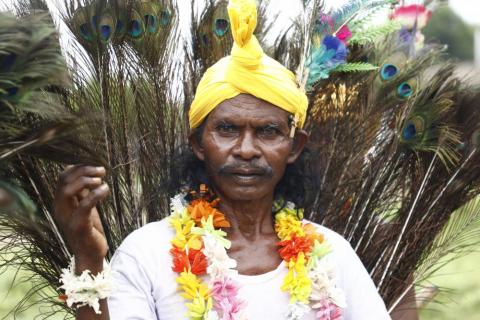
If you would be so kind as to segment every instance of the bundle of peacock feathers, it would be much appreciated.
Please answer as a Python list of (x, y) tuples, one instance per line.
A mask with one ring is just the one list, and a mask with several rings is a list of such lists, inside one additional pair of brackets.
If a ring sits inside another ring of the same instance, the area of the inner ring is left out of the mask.
[[(177, 192), (171, 182), (181, 180), (183, 170), (176, 165), (177, 158), (187, 151), (187, 112), (202, 73), (217, 60), (228, 54), (232, 44), (225, 1), (191, 1), (191, 15), (179, 15), (179, 2), (171, 0), (64, 0), (57, 3), (60, 19), (57, 23), (67, 27), (69, 43), (63, 53), (52, 22), (59, 14), (48, 14), (46, 5), (40, 0), (17, 0), (14, 14), (0, 13), (0, 230), (3, 254), (2, 267), (15, 266), (34, 272), (32, 293), (45, 286), (54, 288), (50, 300), (57, 311), (70, 312), (58, 298), (59, 273), (69, 263), (69, 252), (51, 216), (57, 177), (67, 164), (90, 164), (106, 166), (111, 195), (99, 208), (111, 255), (129, 233), (149, 222), (161, 219), (169, 212), (169, 198)], [(348, 239), (370, 272), (391, 313), (412, 288), (419, 284), (449, 257), (468, 252), (464, 239), (477, 239), (480, 231), (480, 160), (480, 92), (455, 75), (453, 64), (440, 46), (417, 44), (418, 23), (406, 27), (393, 19), (381, 25), (371, 23), (377, 12), (394, 12), (397, 4), (392, 0), (353, 0), (340, 9), (326, 13), (320, 0), (299, 1), (300, 12), (283, 31), (275, 31), (276, 16), (269, 14), (268, 0), (259, 2), (258, 38), (265, 43), (273, 39), (266, 52), (297, 73), (299, 83), (306, 88), (310, 101), (306, 127), (310, 134), (306, 185), (308, 206), (305, 211), (308, 218), (333, 229)], [(19, 303), (14, 313), (23, 309), (25, 300)]]

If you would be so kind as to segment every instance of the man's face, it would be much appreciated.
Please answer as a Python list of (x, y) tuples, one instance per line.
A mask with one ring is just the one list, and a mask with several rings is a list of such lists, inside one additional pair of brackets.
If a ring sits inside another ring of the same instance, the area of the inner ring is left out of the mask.
[(297, 142), (290, 138), (289, 113), (269, 103), (246, 94), (242, 94), (234, 98), (223, 102), (210, 113), (205, 123), (201, 141), (197, 141), (192, 134), (191, 140), (194, 151), (199, 159), (204, 161), (206, 170), (216, 192), (231, 200), (237, 200), (250, 201), (273, 196), (275, 187), (282, 177), (287, 165), (293, 163), (298, 157), (306, 141), (306, 133), (302, 131), (297, 132)]

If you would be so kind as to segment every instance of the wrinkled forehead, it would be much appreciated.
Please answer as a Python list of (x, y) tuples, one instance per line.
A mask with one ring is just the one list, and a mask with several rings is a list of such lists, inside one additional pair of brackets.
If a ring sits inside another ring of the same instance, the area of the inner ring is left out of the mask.
[(230, 118), (259, 119), (284, 121), (288, 122), (289, 117), (291, 114), (284, 110), (264, 100), (255, 97), (249, 94), (240, 94), (235, 97), (224, 101), (217, 106), (208, 116), (207, 119)]

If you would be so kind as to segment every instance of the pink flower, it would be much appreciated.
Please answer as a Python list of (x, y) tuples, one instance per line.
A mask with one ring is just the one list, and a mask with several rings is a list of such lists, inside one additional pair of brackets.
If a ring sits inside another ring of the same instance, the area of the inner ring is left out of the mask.
[(319, 320), (340, 320), (342, 317), (342, 313), (341, 308), (330, 302), (326, 299), (323, 299), (316, 304), (311, 307), (314, 309), (318, 309), (317, 313), (316, 314), (316, 318)]
[(329, 27), (333, 29), (334, 25), (334, 22), (332, 17), (328, 15), (322, 14), (321, 14), (320, 18), (322, 23), (327, 24), (328, 24)]
[(345, 25), (340, 28), (340, 30), (336, 33), (336, 37), (340, 40), (346, 45), (348, 45), (348, 40), (352, 37), (352, 33), (348, 27), (348, 26)]
[(226, 278), (223, 280), (214, 280), (211, 291), (214, 302), (214, 307), (220, 316), (222, 320), (234, 320), (237, 316), (242, 310), (245, 306), (245, 302), (238, 298), (238, 288), (236, 284), (230, 278)]
[(422, 5), (411, 4), (413, 5), (402, 6), (398, 7), (390, 16), (390, 19), (398, 21), (402, 26), (410, 30), (414, 28), (416, 22), (417, 29), (420, 30), (425, 27), (429, 20), (431, 16), (432, 12), (428, 10)]
[(212, 291), (212, 296), (222, 298), (227, 297), (232, 297), (237, 295), (238, 293), (238, 289), (237, 285), (233, 282), (231, 278), (224, 278), (226, 279), (222, 281), (220, 280), (216, 280), (213, 282)]

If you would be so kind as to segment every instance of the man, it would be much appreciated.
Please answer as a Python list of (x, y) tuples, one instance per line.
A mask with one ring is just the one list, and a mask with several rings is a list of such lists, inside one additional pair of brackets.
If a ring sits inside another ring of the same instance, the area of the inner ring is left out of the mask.
[[(189, 257), (194, 247), (206, 254), (207, 240), (190, 233), (186, 241), (204, 239), (200, 246), (183, 247), (172, 245), (180, 230), (171, 227), (167, 219), (147, 225), (131, 234), (118, 249), (112, 261), (114, 273), (115, 288), (107, 303), (106, 299), (100, 300), (101, 315), (86, 306), (78, 309), (76, 319), (184, 319), (188, 317), (196, 319), (289, 319), (338, 319), (341, 310), (344, 319), (390, 319), (371, 279), (350, 245), (336, 233), (318, 225), (308, 230), (306, 220), (299, 224), (302, 232), (312, 234), (316, 246), (325, 240), (331, 250), (327, 257), (336, 274), (334, 291), (339, 298), (330, 297), (336, 304), (322, 305), (323, 301), (302, 301), (302, 292), (281, 290), (288, 285), (291, 273), (298, 276), (305, 267), (294, 264), (306, 259), (303, 253), (288, 261), (278, 253), (278, 241), (283, 240), (274, 215), (282, 211), (282, 200), (298, 200), (297, 206), (301, 204), (302, 187), (294, 188), (285, 173), (299, 160), (309, 135), (302, 129), (307, 107), (307, 98), (295, 81), (293, 74), (275, 61), (265, 56), (253, 34), (256, 22), (256, 10), (254, 2), (237, 0), (230, 3), (229, 12), (235, 44), (231, 56), (224, 58), (207, 71), (197, 89), (196, 97), (189, 114), (191, 131), (189, 139), (193, 152), (202, 165), (202, 178), (218, 199), (214, 201), (216, 215), (225, 221), (222, 227), (210, 232), (218, 236), (225, 232), (227, 254), (226, 262), (233, 262), (235, 271), (228, 277), (240, 287), (232, 291), (238, 298), (238, 306), (226, 306), (216, 301), (213, 309), (210, 295), (216, 295), (211, 288), (202, 307), (212, 311), (203, 313), (192, 307), (199, 299), (186, 304), (185, 297), (191, 293), (187, 289), (180, 295), (178, 283), (184, 285), (179, 279), (175, 262), (172, 267), (172, 251), (185, 250), (186, 263), (195, 264)], [(108, 187), (101, 182), (106, 173), (104, 169), (84, 166), (74, 166), (62, 173), (55, 200), (55, 216), (75, 257), (76, 273), (89, 269), (93, 274), (102, 273), (107, 244), (95, 206), (108, 195)], [(307, 282), (303, 287), (308, 294), (317, 283), (307, 276)], [(197, 226), (197, 232), (205, 232), (207, 223), (205, 218)], [(313, 260), (313, 250), (306, 250), (310, 255), (306, 258)], [(299, 234), (286, 235), (287, 241)], [(214, 280), (210, 270), (206, 278)], [(325, 269), (324, 275), (333, 270)]]

